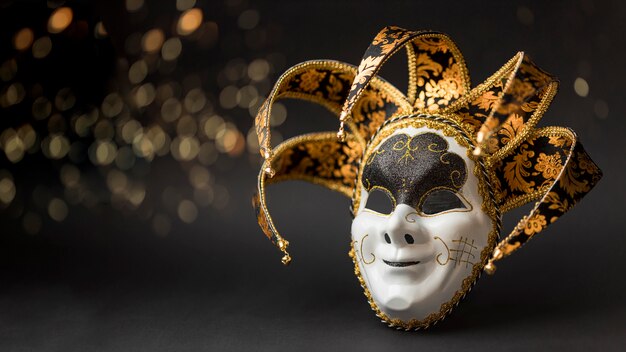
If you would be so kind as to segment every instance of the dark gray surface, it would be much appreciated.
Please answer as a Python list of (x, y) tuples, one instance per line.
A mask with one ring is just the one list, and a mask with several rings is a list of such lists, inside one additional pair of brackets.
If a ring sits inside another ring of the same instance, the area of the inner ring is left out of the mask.
[[(395, 24), (409, 28), (428, 28), (450, 33), (465, 55), (475, 86), (520, 50), (526, 50), (538, 64), (561, 79), (562, 89), (540, 125), (568, 125), (578, 132), (587, 150), (605, 173), (604, 179), (578, 206), (515, 255), (502, 261), (495, 276), (482, 278), (466, 300), (443, 323), (425, 332), (409, 333), (395, 331), (378, 322), (368, 306), (354, 275), (348, 252), (350, 219), (347, 199), (318, 187), (295, 183), (277, 186), (270, 190), (271, 207), (280, 230), (292, 244), (293, 265), (285, 269), (280, 263), (280, 256), (258, 229), (249, 200), (256, 181), (256, 172), (243, 157), (234, 169), (217, 176), (227, 181), (233, 196), (227, 214), (205, 214), (192, 227), (176, 228), (166, 238), (154, 237), (146, 223), (131, 221), (116, 212), (72, 214), (64, 224), (47, 227), (37, 236), (24, 236), (15, 222), (3, 222), (0, 249), (0, 351), (102, 351), (379, 350), (478, 350), (623, 350), (626, 344), (625, 247), (623, 206), (625, 162), (624, 82), (624, 5), (606, 2), (550, 2), (524, 3), (535, 15), (531, 28), (520, 23), (516, 15), (518, 5), (489, 2), (462, 5), (403, 2), (352, 2), (324, 1), (300, 3), (282, 0), (258, 5), (262, 17), (284, 28), (281, 43), (288, 65), (315, 58), (331, 58), (357, 63), (373, 35), (384, 25)], [(333, 130), (337, 123), (327, 114), (318, 120), (319, 108), (291, 110), (282, 132), (287, 136), (310, 130)], [(589, 98), (579, 98), (572, 89), (574, 78), (582, 74), (591, 86)], [(404, 82), (404, 69), (397, 58), (383, 73), (392, 82)], [(594, 100), (605, 99), (611, 111), (607, 119), (594, 117)], [(185, 182), (163, 173), (163, 182)], [(507, 219), (508, 230), (515, 219)]]
[[(250, 210), (244, 207), (228, 227), (212, 228), (209, 234), (204, 227), (162, 238), (142, 234), (124, 225), (99, 224), (97, 232), (82, 233), (83, 224), (72, 227), (72, 234), (53, 229), (43, 238), (22, 238), (2, 247), (15, 259), (2, 265), (3, 287), (0, 291), (0, 350), (69, 351), (92, 351), (353, 350), (376, 350), (392, 348), (403, 350), (467, 350), (504, 349), (620, 350), (625, 341), (623, 319), (626, 312), (623, 296), (623, 239), (616, 236), (618, 230), (593, 235), (595, 224), (586, 218), (593, 209), (593, 200), (582, 204), (550, 232), (501, 264), (495, 276), (482, 278), (466, 300), (441, 324), (425, 332), (397, 332), (378, 322), (370, 310), (352, 272), (352, 265), (347, 255), (349, 219), (345, 200), (338, 195), (320, 192), (314, 186), (294, 185), (275, 187), (273, 199), (278, 223), (292, 242), (294, 262), (288, 269), (281, 266), (279, 256), (258, 231)], [(296, 204), (296, 193), (312, 202)], [(109, 220), (123, 220), (111, 215)]]

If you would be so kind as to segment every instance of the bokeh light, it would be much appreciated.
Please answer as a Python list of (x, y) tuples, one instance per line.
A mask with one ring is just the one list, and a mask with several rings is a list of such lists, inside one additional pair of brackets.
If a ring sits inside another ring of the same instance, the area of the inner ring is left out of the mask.
[(31, 28), (23, 28), (15, 34), (14, 39), (14, 46), (16, 50), (22, 51), (26, 50), (30, 47), (33, 42), (34, 38), (34, 34)]
[(157, 28), (147, 31), (143, 36), (141, 41), (143, 50), (148, 53), (153, 53), (159, 51), (164, 41), (164, 34), (162, 30)]
[(68, 7), (60, 7), (55, 10), (50, 17), (48, 23), (48, 31), (51, 33), (59, 33), (65, 30), (69, 26), (72, 21), (73, 17), (73, 11)]
[(42, 59), (46, 57), (50, 52), (52, 49), (52, 42), (50, 38), (46, 36), (45, 36), (38, 39), (33, 43), (32, 48), (33, 57), (37, 58), (38, 59)]
[(48, 210), (48, 214), (50, 218), (58, 222), (64, 221), (68, 215), (69, 211), (68, 207), (64, 200), (57, 198), (53, 198), (49, 203), (47, 208)]
[(196, 0), (176, 0), (176, 6), (177, 10), (182, 11), (188, 10), (189, 9), (196, 5)]
[[(168, 236), (180, 225), (206, 221), (203, 212), (227, 212), (231, 195), (224, 174), (242, 154), (256, 167), (259, 160), (258, 153), (250, 151), (255, 143), (248, 132), (258, 109), (271, 88), (270, 75), (284, 66), (284, 57), (266, 47), (266, 26), (257, 10), (242, 2), (227, 3), (230, 18), (216, 18), (213, 4), (191, 0), (175, 0), (175, 12), (163, 10), (159, 4), (140, 0), (124, 0), (122, 14), (118, 14), (129, 26), (118, 26), (109, 19), (86, 15), (85, 4), (59, 1), (49, 5), (38, 18), (21, 24), (8, 35), (10, 52), (3, 53), (0, 59), (0, 109), (8, 115), (0, 127), (0, 157), (7, 161), (0, 170), (0, 208), (11, 213), (25, 233), (35, 235), (45, 231), (49, 223), (65, 223), (71, 216), (74, 207), (94, 211), (105, 206), (143, 222), (158, 236)], [(280, 125), (286, 120), (286, 109), (278, 103), (270, 119), (273, 127)], [(219, 33), (223, 29), (239, 34), (237, 40)], [(22, 186), (25, 174), (35, 186)], [(221, 46), (240, 40), (238, 45), (228, 49)], [(272, 141), (281, 140), (280, 133), (275, 132)], [(216, 55), (222, 50), (228, 51), (228, 56)], [(37, 173), (31, 173), (32, 165), (37, 165)], [(102, 69), (107, 62), (111, 68)]]
[(177, 28), (177, 32), (181, 35), (188, 35), (192, 33), (198, 29), (202, 22), (203, 18), (203, 14), (201, 9), (197, 8), (193, 8), (185, 11), (181, 14), (178, 23)]
[(171, 61), (177, 59), (180, 54), (181, 54), (182, 50), (182, 44), (179, 38), (171, 38), (164, 42), (161, 51), (163, 59), (167, 61)]
[(580, 77), (578, 77), (574, 82), (574, 89), (577, 95), (581, 97), (586, 97), (589, 93), (589, 86), (587, 82), (584, 78)]
[(125, 2), (126, 10), (129, 12), (136, 12), (140, 10), (141, 10), (144, 5), (144, 0), (126, 0)]
[(0, 174), (0, 201), (1, 205), (5, 206), (10, 204), (13, 200), (15, 196), (16, 192), (15, 184), (10, 176), (5, 174), (5, 175)]
[(198, 215), (198, 210), (194, 202), (185, 199), (180, 202), (177, 209), (178, 215), (183, 222), (187, 223), (191, 223), (195, 221)]
[(108, 33), (103, 23), (101, 22), (97, 22), (95, 27), (94, 30), (94, 35), (95, 37), (100, 39), (105, 38), (108, 34)]

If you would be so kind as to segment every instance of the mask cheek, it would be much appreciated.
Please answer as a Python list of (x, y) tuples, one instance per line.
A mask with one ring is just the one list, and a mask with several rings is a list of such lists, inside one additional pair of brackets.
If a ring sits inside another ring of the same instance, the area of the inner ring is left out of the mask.
[(355, 252), (360, 263), (366, 266), (366, 267), (378, 260), (378, 255), (375, 254), (382, 243), (380, 238), (382, 229), (386, 220), (385, 216), (374, 214), (366, 211), (362, 211), (353, 220), (351, 228), (352, 239)]
[(354, 219), (351, 226), (352, 241), (360, 241), (364, 235), (368, 235), (371, 237), (376, 237), (385, 220), (385, 217), (380, 215), (374, 214), (367, 211), (361, 211)]

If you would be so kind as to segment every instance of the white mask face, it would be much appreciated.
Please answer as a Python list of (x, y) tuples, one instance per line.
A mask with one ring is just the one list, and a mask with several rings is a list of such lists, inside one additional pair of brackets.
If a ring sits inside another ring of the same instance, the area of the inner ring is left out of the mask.
[(442, 317), (469, 289), (483, 265), (482, 252), (489, 244), (494, 222), (483, 210), (483, 196), (479, 188), (479, 180), (475, 174), (476, 163), (468, 157), (468, 148), (463, 146), (453, 137), (446, 136), (439, 130), (427, 127), (403, 127), (379, 142), (366, 157), (357, 191), (361, 196), (351, 230), (355, 260), (371, 299), (382, 313), (390, 320), (413, 321), (434, 321)]

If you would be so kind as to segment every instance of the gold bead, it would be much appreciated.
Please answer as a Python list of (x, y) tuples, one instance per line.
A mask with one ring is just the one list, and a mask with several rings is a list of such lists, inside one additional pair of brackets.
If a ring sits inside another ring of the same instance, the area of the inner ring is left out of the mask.
[(289, 265), (291, 261), (291, 257), (287, 254), (282, 257), (281, 261), (283, 265)]
[(481, 131), (480, 130), (477, 134), (477, 138), (476, 139), (478, 143), (482, 143), (484, 140), (486, 136), (485, 132)]
[(503, 257), (503, 253), (500, 248), (496, 248), (493, 253), (492, 258), (496, 260), (498, 260), (502, 258)]
[(344, 142), (345, 140), (345, 132), (343, 128), (344, 127), (341, 127), (337, 134), (337, 139), (338, 137), (339, 141)]
[(271, 179), (275, 174), (275, 170), (274, 170), (269, 166), (265, 168), (264, 171)]
[(491, 260), (485, 265), (484, 269), (485, 271), (488, 275), (493, 275), (495, 272), (497, 268), (496, 267)]

